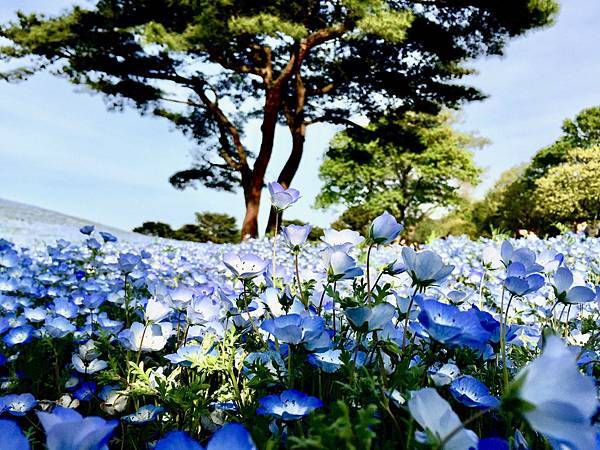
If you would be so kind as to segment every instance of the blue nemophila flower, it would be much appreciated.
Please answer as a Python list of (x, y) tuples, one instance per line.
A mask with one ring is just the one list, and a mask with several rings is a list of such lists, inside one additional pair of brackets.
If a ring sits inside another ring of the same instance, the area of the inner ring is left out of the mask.
[(141, 256), (130, 253), (123, 253), (119, 255), (118, 261), (118, 265), (122, 272), (126, 274), (132, 273), (135, 269), (137, 265), (141, 263)]
[(376, 218), (375, 218), (370, 227), (369, 232), (369, 240), (376, 244), (386, 244), (391, 242), (398, 237), (398, 236), (403, 229), (403, 226), (397, 222), (394, 217), (386, 211), (385, 212)]
[(350, 324), (356, 329), (364, 332), (380, 330), (394, 317), (396, 310), (390, 303), (381, 303), (373, 307), (366, 306), (360, 307), (350, 307), (345, 309), (344, 312)]
[(82, 227), (81, 227), (79, 231), (83, 234), (87, 235), (91, 235), (93, 232), (95, 228), (93, 225), (86, 225)]
[(280, 211), (282, 211), (286, 209), (294, 203), (300, 198), (300, 193), (298, 190), (291, 188), (286, 189), (280, 184), (276, 182), (268, 182), (268, 188), (271, 198), (271, 202), (274, 208)]
[(65, 336), (75, 331), (76, 327), (70, 321), (63, 317), (58, 316), (51, 318), (46, 318), (44, 328), (48, 335), (55, 338), (60, 338)]
[(293, 225), (293, 224), (282, 228), (281, 233), (287, 246), (294, 252), (299, 252), (305, 244), (312, 229), (312, 226), (308, 225)]
[(197, 441), (190, 437), (188, 433), (176, 430), (168, 433), (156, 443), (154, 450), (205, 450)]
[(596, 297), (595, 291), (585, 286), (576, 286), (572, 287), (573, 283), (573, 274), (567, 267), (559, 267), (554, 276), (554, 290), (557, 300), (564, 303), (584, 303), (593, 301)]
[(525, 247), (517, 249), (514, 249), (512, 245), (509, 241), (504, 241), (501, 246), (501, 255), (503, 263), (508, 267), (513, 263), (518, 263), (522, 264), (527, 274), (544, 271), (544, 267), (536, 263), (536, 256), (533, 251)]
[(97, 384), (93, 382), (88, 381), (80, 384), (74, 392), (73, 397), (81, 401), (91, 401), (94, 397), (97, 390)]
[(48, 312), (46, 308), (40, 307), (34, 308), (24, 308), (23, 314), (29, 322), (42, 322), (46, 319)]
[(402, 260), (396, 260), (386, 265), (382, 270), (385, 274), (394, 276), (406, 272), (407, 269), (406, 266)]
[(408, 403), (409, 410), (412, 416), (418, 424), (422, 427), (424, 431), (415, 433), (415, 437), (418, 442), (422, 444), (427, 444), (433, 448), (438, 446), (447, 439), (443, 447), (444, 450), (465, 450), (477, 447), (478, 437), (470, 430), (464, 428), (460, 420), (447, 401), (440, 396), (434, 388), (425, 388), (412, 393), (411, 397)]
[(105, 231), (100, 231), (99, 233), (104, 241), (105, 242), (117, 242), (117, 237), (110, 233)]
[(523, 296), (536, 291), (544, 285), (544, 277), (541, 275), (536, 273), (532, 274), (527, 274), (529, 273), (524, 265), (519, 262), (512, 262), (507, 269), (507, 276), (504, 282), (504, 286), (509, 292), (515, 296)]
[(498, 399), (490, 394), (489, 390), (485, 384), (473, 377), (468, 375), (464, 375), (454, 380), (450, 386), (450, 391), (456, 400), (467, 406), (482, 409), (497, 408), (501, 402)]
[(320, 399), (308, 395), (293, 389), (289, 389), (278, 395), (269, 395), (259, 399), (259, 404), (262, 406), (257, 409), (257, 414), (267, 415), (284, 420), (297, 420), (309, 414), (316, 409), (322, 407), (323, 403)]
[(509, 443), (505, 440), (500, 438), (494, 437), (486, 438), (479, 440), (477, 450), (509, 450)]
[(161, 406), (149, 405), (145, 405), (140, 407), (137, 411), (131, 414), (122, 417), (121, 420), (131, 423), (138, 424), (142, 424), (150, 422), (156, 420), (161, 413), (164, 412), (164, 408)]
[(541, 355), (522, 369), (513, 382), (506, 403), (510, 405), (520, 405), (520, 411), (532, 428), (559, 443), (576, 450), (594, 449), (596, 434), (592, 420), (599, 406), (595, 384), (592, 379), (584, 375), (578, 370), (576, 362), (578, 350), (572, 351), (557, 336), (551, 336), (547, 339)]
[(418, 323), (413, 325), (415, 332), (423, 337), (428, 337), (438, 342), (454, 346), (465, 346), (480, 349), (485, 345), (491, 334), (483, 328), (475, 310), (462, 311), (457, 307), (453, 305), (444, 304), (433, 299), (417, 296), (415, 300), (421, 310), (418, 316)]
[(146, 326), (138, 322), (134, 322), (129, 329), (124, 330), (119, 333), (118, 337), (124, 347), (130, 350), (137, 351), (141, 350), (145, 352), (162, 350), (165, 346), (173, 331), (173, 327), (171, 323), (164, 323), (151, 324)]
[(71, 360), (74, 367), (79, 373), (92, 374), (105, 369), (108, 365), (105, 361), (98, 359), (100, 353), (96, 347), (96, 343), (92, 340), (90, 340), (79, 346), (78, 353), (74, 353)]
[(342, 351), (340, 350), (335, 350), (331, 349), (324, 352), (315, 353), (308, 355), (307, 360), (310, 364), (320, 369), (324, 372), (329, 373), (333, 373), (337, 371), (342, 365), (341, 357)]
[(328, 348), (330, 343), (330, 339), (325, 329), (325, 324), (324, 319), (318, 316), (307, 316), (293, 313), (291, 314), (283, 315), (273, 319), (264, 320), (261, 326), (262, 329), (277, 338), (279, 342), (296, 345), (304, 343), (309, 350), (324, 350)]
[(336, 281), (355, 278), (363, 274), (363, 270), (357, 266), (355, 259), (345, 252), (347, 251), (336, 246), (325, 248), (321, 253), (324, 266), (327, 268), (328, 277), (330, 281)]
[(37, 411), (38, 418), (46, 434), (46, 444), (49, 450), (80, 450), (84, 448), (90, 450), (104, 450), (108, 448), (107, 445), (119, 423), (117, 420), (105, 420), (99, 417), (93, 416), (84, 418), (76, 411), (72, 409), (58, 406), (51, 413), (47, 412)]
[(74, 318), (79, 314), (79, 307), (65, 298), (59, 298), (54, 300), (53, 304), (49, 308), (54, 311), (58, 315), (68, 319)]
[(329, 246), (344, 249), (344, 251), (348, 251), (353, 247), (357, 246), (365, 240), (358, 232), (348, 229), (341, 230), (325, 229), (324, 234), (320, 239)]
[(159, 322), (167, 318), (173, 311), (172, 309), (164, 300), (153, 297), (148, 300), (144, 312), (144, 318), (147, 323), (152, 322)]
[(205, 450), (258, 450), (248, 430), (242, 425), (238, 423), (227, 423), (225, 425), (212, 435)]
[(199, 365), (205, 360), (207, 356), (218, 356), (218, 350), (214, 347), (207, 349), (199, 345), (186, 345), (178, 349), (176, 353), (167, 355), (164, 356), (172, 363), (184, 366), (188, 366)]
[(424, 251), (417, 253), (410, 247), (402, 247), (402, 256), (407, 272), (410, 276), (414, 285), (422, 289), (433, 284), (438, 284), (450, 275), (454, 269), (454, 265), (445, 265), (440, 257), (436, 254), (430, 251)]
[(445, 363), (441, 368), (437, 369), (433, 367), (428, 370), (428, 374), (431, 378), (435, 385), (439, 387), (448, 385), (456, 379), (460, 374), (460, 370), (455, 364), (449, 363)]
[(103, 402), (100, 406), (103, 411), (110, 415), (123, 412), (127, 406), (128, 398), (123, 392), (120, 386), (116, 385), (109, 385), (103, 387), (98, 394), (98, 396)]
[(265, 271), (269, 263), (256, 255), (251, 253), (246, 253), (240, 254), (229, 252), (224, 255), (223, 262), (228, 269), (232, 272), (235, 277), (244, 280), (248, 280), (260, 275)]
[(20, 428), (14, 421), (8, 420), (0, 419), (0, 436), (2, 436), (3, 448), (14, 450), (30, 450), (30, 445), (26, 437)]
[(14, 416), (23, 416), (35, 406), (37, 405), (37, 401), (32, 394), (27, 393), (23, 394), (11, 394), (1, 397), (0, 398), (0, 412), (7, 412)]
[(33, 326), (29, 325), (24, 325), (11, 329), (3, 338), (3, 340), (7, 346), (12, 346), (24, 344), (32, 340), (34, 330)]

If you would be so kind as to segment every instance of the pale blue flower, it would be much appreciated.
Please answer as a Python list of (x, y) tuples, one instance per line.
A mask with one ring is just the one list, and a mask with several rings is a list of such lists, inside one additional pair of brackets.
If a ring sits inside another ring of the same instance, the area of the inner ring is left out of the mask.
[(478, 440), (476, 435), (471, 431), (463, 427), (459, 418), (448, 403), (432, 388), (425, 388), (412, 393), (411, 397), (408, 403), (409, 410), (412, 416), (419, 425), (423, 428), (424, 432), (417, 432), (416, 437), (417, 441), (423, 444), (427, 444), (432, 447), (436, 447), (449, 436), (453, 433), (455, 434), (443, 445), (443, 450), (467, 450), (476, 447)]
[(517, 397), (524, 403), (524, 408), (521, 412), (534, 430), (575, 450), (585, 450), (594, 448), (596, 435), (592, 420), (598, 408), (597, 392), (594, 381), (580, 372), (577, 367), (576, 360), (578, 352), (570, 350), (557, 336), (549, 336), (543, 349), (541, 356), (529, 363), (517, 376), (513, 384)]
[(268, 188), (271, 198), (271, 202), (274, 208), (281, 211), (286, 209), (294, 203), (300, 198), (300, 194), (298, 190), (291, 188), (286, 189), (282, 187), (280, 183), (274, 182), (268, 183)]
[(454, 265), (445, 265), (440, 257), (436, 254), (430, 251), (415, 252), (411, 247), (402, 247), (402, 256), (407, 272), (413, 281), (413, 285), (422, 288), (435, 284), (441, 283), (444, 279), (448, 277), (454, 269)]
[(584, 303), (593, 301), (596, 297), (595, 291), (585, 286), (573, 286), (573, 274), (567, 267), (558, 267), (554, 276), (554, 290), (558, 301), (565, 303)]
[(304, 245), (305, 245), (312, 228), (310, 225), (293, 225), (293, 224), (282, 228), (281, 233), (287, 246), (294, 252), (299, 252)]
[(398, 236), (403, 229), (403, 226), (398, 223), (394, 217), (386, 211), (373, 221), (369, 230), (369, 240), (376, 244), (386, 244), (391, 242), (398, 237)]
[(223, 262), (228, 269), (234, 274), (234, 276), (240, 279), (245, 280), (251, 279), (262, 274), (266, 269), (269, 263), (257, 256), (251, 253), (240, 254), (229, 252), (224, 255)]

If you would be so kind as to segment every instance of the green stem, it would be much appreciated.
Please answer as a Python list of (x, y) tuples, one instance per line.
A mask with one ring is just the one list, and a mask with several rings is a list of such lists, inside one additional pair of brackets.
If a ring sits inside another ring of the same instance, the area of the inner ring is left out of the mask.
[(294, 258), (296, 277), (298, 288), (298, 294), (302, 302), (307, 310), (308, 310), (308, 302), (305, 302), (304, 299), (302, 288), (302, 284), (300, 276), (298, 260), (298, 252), (294, 252)]
[(370, 302), (371, 293), (370, 272), (370, 255), (374, 244), (370, 244), (368, 248), (367, 255), (366, 268), (367, 288), (368, 290), (366, 299), (367, 303)]
[(407, 333), (410, 314), (416, 293), (417, 293), (417, 289), (416, 287), (410, 299), (408, 307), (406, 313), (403, 329), (402, 346), (402, 350), (404, 350), (406, 345), (406, 337)]
[(277, 241), (278, 237), (279, 219), (279, 212), (276, 208), (275, 211), (275, 222), (274, 241), (273, 245), (272, 264), (272, 279), (273, 285), (275, 285), (276, 273), (276, 259)]

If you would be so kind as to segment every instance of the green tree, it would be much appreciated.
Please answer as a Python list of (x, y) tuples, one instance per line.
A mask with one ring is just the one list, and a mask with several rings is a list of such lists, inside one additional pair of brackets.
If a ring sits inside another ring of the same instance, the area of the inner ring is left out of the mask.
[[(239, 0), (99, 0), (87, 8), (77, 6), (56, 17), (18, 13), (17, 20), (0, 27), (0, 35), (11, 42), (0, 49), (2, 59), (21, 62), (23, 67), (3, 73), (3, 78), (14, 82), (42, 69), (106, 95), (112, 108), (131, 106), (143, 113), (165, 118), (196, 142), (200, 151), (193, 166), (174, 175), (170, 181), (179, 189), (201, 182), (207, 187), (231, 191), (242, 187), (246, 209), (241, 235), (256, 236), (258, 212), (265, 174), (271, 158), (277, 123), (285, 125), (293, 137), (289, 156), (277, 179), (286, 187), (291, 183), (302, 157), (307, 126), (320, 122), (348, 124), (352, 115), (377, 113), (398, 105), (417, 110), (451, 106), (483, 97), (478, 91), (455, 82), (471, 71), (462, 65), (466, 60), (485, 54), (500, 54), (509, 38), (550, 23), (559, 9), (556, 0), (340, 0), (266, 0), (258, 2)], [(260, 121), (262, 136), (255, 155), (242, 140), (246, 123), (253, 118)]]
[(326, 154), (319, 173), (324, 185), (317, 199), (317, 206), (324, 207), (341, 204), (349, 208), (340, 221), (356, 227), (362, 222), (362, 228), (383, 211), (387, 210), (403, 222), (408, 229), (418, 223), (433, 210), (457, 205), (461, 198), (460, 194), (461, 186), (477, 184), (479, 172), (473, 161), (472, 147), (483, 145), (484, 141), (452, 129), (452, 116), (446, 112), (436, 115), (409, 112), (396, 116), (388, 114), (367, 125), (368, 133), (343, 131), (335, 135)]
[[(525, 229), (540, 233), (555, 233), (559, 231), (555, 224), (560, 224), (572, 226), (574, 222), (586, 220), (596, 220), (598, 207), (594, 205), (595, 185), (592, 179), (582, 183), (597, 166), (593, 156), (600, 150), (600, 107), (592, 107), (583, 110), (572, 119), (565, 120), (562, 127), (563, 133), (554, 143), (536, 153), (530, 163), (506, 171), (498, 182), (486, 195), (483, 200), (475, 203), (471, 211), (472, 219), (480, 233), (487, 234), (493, 229), (515, 232), (519, 229)], [(566, 176), (563, 180), (558, 180), (558, 173)]]
[(160, 222), (149, 221), (143, 223), (142, 226), (136, 227), (132, 230), (135, 232), (146, 235), (165, 238), (174, 238), (175, 232), (169, 224), (164, 223)]
[(235, 218), (226, 214), (203, 212), (205, 213), (196, 213), (196, 223), (199, 233), (199, 237), (202, 242), (210, 241), (216, 243), (230, 243), (237, 242), (239, 238), (239, 230), (237, 226)]
[(195, 213), (196, 222), (193, 224), (185, 224), (175, 230), (170, 225), (160, 222), (144, 222), (142, 226), (134, 228), (133, 231), (143, 234), (160, 237), (186, 241), (201, 242), (226, 243), (236, 243), (239, 239), (239, 230), (237, 226), (235, 218), (226, 214), (204, 212), (202, 213)]
[(536, 180), (536, 185), (532, 196), (535, 212), (537, 216), (546, 218), (546, 222), (551, 223), (555, 222), (572, 225), (583, 221), (597, 223), (600, 218), (600, 146), (593, 146), (586, 148), (574, 148), (567, 151), (563, 162), (548, 169), (544, 176)]

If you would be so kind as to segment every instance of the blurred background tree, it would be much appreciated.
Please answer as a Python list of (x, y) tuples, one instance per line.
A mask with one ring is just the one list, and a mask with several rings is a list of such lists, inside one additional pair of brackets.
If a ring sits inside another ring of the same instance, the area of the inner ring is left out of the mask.
[[(246, 212), (241, 229), (242, 237), (258, 236), (258, 214), (266, 170), (270, 162), (277, 123), (285, 126), (293, 138), (287, 159), (277, 179), (286, 188), (292, 182), (302, 157), (307, 126), (318, 122), (356, 126), (350, 120), (357, 115), (376, 116), (389, 109), (437, 112), (442, 106), (457, 107), (463, 102), (482, 99), (482, 93), (456, 82), (471, 72), (463, 63), (480, 55), (501, 54), (508, 39), (552, 22), (559, 8), (556, 0), (342, 0), (266, 1), (224, 0), (100, 0), (87, 7), (76, 6), (57, 17), (19, 13), (15, 21), (0, 27), (0, 35), (10, 42), (0, 48), (0, 57), (17, 67), (0, 75), (8, 81), (19, 81), (42, 69), (105, 95), (110, 108), (136, 107), (141, 113), (165, 118), (199, 145), (193, 166), (173, 175), (170, 182), (180, 189), (200, 183), (208, 187), (228, 191), (243, 190)], [(261, 121), (261, 138), (255, 155), (242, 139), (249, 119)]]
[(483, 146), (486, 140), (452, 129), (453, 117), (448, 111), (435, 115), (423, 113), (406, 112), (398, 115), (389, 113), (370, 123), (365, 130), (347, 130), (335, 134), (321, 166), (319, 175), (324, 184), (321, 192), (316, 199), (317, 206), (324, 208), (334, 205), (344, 205), (347, 209), (335, 225), (339, 227), (348, 227), (366, 232), (372, 219), (386, 210), (402, 221), (408, 234), (425, 218), (442, 208), (454, 208), (461, 202), (461, 189), (478, 183), (479, 170), (474, 163), (471, 149)]

